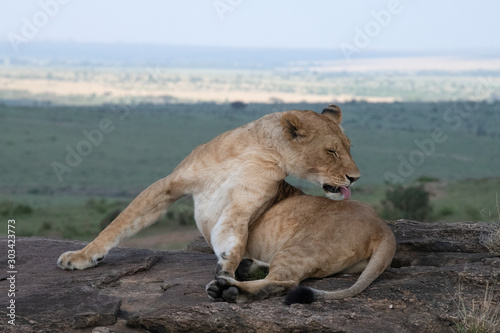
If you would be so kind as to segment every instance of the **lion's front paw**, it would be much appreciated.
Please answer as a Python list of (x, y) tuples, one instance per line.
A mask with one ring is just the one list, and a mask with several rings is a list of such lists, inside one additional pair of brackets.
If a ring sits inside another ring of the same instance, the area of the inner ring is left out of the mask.
[(216, 280), (212, 280), (206, 287), (206, 291), (210, 299), (216, 301), (237, 302), (239, 291), (237, 287), (233, 286), (230, 282), (229, 278), (220, 277)]
[(103, 258), (103, 257), (96, 259), (89, 258), (81, 251), (69, 251), (62, 254), (57, 261), (57, 265), (61, 268), (67, 270), (73, 270), (75, 269), (82, 270), (87, 268), (96, 266)]

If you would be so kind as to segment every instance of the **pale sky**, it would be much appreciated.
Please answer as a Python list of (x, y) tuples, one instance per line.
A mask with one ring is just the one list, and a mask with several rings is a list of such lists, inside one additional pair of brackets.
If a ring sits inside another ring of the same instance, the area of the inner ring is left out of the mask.
[(439, 51), (461, 50), (466, 51), (500, 50), (500, 1), (488, 0), (481, 1), (395, 0), (386, 1), (282, 0), (146, 0), (140, 1), (118, 0), (26, 0), (20, 1), (0, 0), (0, 41), (7, 41), (15, 35), (34, 41), (115, 42), (246, 47), (309, 48), (337, 49), (342, 45), (350, 45), (371, 50)]

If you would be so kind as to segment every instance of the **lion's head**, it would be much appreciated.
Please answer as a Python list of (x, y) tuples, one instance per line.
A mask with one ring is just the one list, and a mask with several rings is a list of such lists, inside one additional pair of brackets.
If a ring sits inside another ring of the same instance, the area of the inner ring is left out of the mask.
[(283, 149), (289, 173), (321, 185), (329, 198), (334, 199), (348, 199), (350, 195), (350, 185), (360, 177), (360, 172), (353, 160), (350, 151), (351, 144), (340, 125), (342, 114), (340, 108), (335, 105), (330, 105), (320, 114), (310, 111), (302, 111), (294, 110), (283, 113), (281, 120), (283, 134), (286, 139)]

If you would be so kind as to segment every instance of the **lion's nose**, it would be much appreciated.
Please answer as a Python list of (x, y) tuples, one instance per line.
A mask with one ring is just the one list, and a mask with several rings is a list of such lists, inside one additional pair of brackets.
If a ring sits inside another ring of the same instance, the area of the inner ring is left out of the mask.
[(348, 175), (346, 175), (346, 177), (351, 183), (351, 184), (358, 180), (360, 177), (361, 176), (356, 177), (352, 177)]

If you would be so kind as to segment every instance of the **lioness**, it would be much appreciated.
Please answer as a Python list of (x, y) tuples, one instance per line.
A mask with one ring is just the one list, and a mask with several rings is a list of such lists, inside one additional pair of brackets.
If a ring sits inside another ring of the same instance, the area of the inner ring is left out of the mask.
[(330, 292), (301, 287), (295, 289), (286, 298), (286, 303), (304, 302), (308, 303), (318, 299), (340, 299), (357, 295), (374, 281), (390, 264), (394, 255), (396, 246), (395, 238), (390, 228), (377, 215), (373, 209), (363, 203), (354, 201), (334, 201), (323, 197), (309, 196), (283, 181), (281, 190), (286, 198), (267, 210), (250, 228), (245, 257), (253, 259), (244, 259), (237, 270), (237, 276), (244, 280), (259, 270), (269, 271), (264, 279), (252, 281), (239, 281), (230, 277), (219, 277), (216, 283), (207, 284), (207, 293), (213, 299), (241, 303), (282, 295), (306, 278), (322, 278), (338, 273), (361, 273), (356, 283), (348, 289)]
[(339, 125), (342, 117), (340, 109), (334, 105), (329, 105), (321, 114), (311, 111), (293, 110), (269, 114), (255, 121), (220, 135), (211, 141), (196, 148), (178, 165), (170, 175), (154, 183), (136, 197), (122, 213), (90, 243), (81, 250), (63, 253), (56, 263), (63, 269), (84, 269), (97, 265), (118, 242), (157, 221), (172, 203), (184, 196), (192, 194), (195, 205), (195, 219), (200, 232), (212, 247), (218, 258), (215, 276), (233, 277), (246, 249), (249, 225), (255, 222), (275, 201), (280, 183), (287, 175), (291, 174), (321, 185), (330, 198), (340, 198), (350, 194), (349, 186), (361, 176), (350, 154), (350, 142)]

